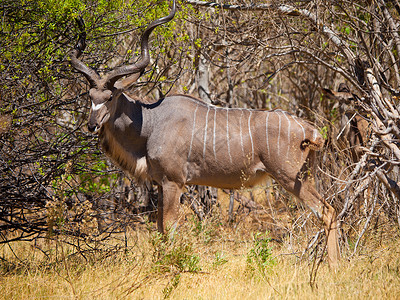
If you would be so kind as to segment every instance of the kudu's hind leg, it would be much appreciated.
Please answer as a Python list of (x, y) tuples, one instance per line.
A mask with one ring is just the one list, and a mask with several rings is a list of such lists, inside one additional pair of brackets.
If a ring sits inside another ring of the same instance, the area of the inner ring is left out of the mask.
[(162, 184), (163, 185), (158, 187), (158, 216), (157, 223), (159, 232), (164, 233), (170, 229), (177, 225), (179, 209), (180, 201), (179, 201), (182, 191), (182, 187), (176, 183), (171, 181), (167, 181)]
[(286, 190), (290, 192), (298, 198), (323, 222), (325, 231), (327, 238), (327, 242), (328, 262), (331, 267), (335, 268), (337, 265), (340, 258), (340, 254), (338, 241), (337, 222), (335, 209), (330, 204), (326, 202), (316, 190), (312, 178), (308, 175), (310, 168), (306, 163), (301, 170), (289, 169), (282, 171), (280, 176), (276, 179)]
[(308, 179), (300, 183), (300, 187), (297, 183), (299, 189), (295, 190), (295, 195), (311, 210), (316, 214), (318, 218), (322, 220), (327, 238), (327, 246), (328, 262), (331, 267), (336, 268), (338, 264), (340, 257), (340, 253), (338, 241), (337, 218), (336, 212), (334, 208), (328, 203), (324, 200), (316, 190), (313, 185)]

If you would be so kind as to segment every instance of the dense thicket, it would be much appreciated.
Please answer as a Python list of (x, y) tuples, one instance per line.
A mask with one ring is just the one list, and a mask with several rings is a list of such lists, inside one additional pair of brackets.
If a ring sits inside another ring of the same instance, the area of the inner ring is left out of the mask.
[[(400, 77), (399, 5), (397, 1), (340, 1), (298, 2), (284, 1), (278, 4), (256, 4), (245, 1), (232, 1), (239, 6), (211, 7), (200, 1), (190, 0), (179, 3), (179, 12), (172, 23), (157, 29), (151, 40), (152, 64), (132, 92), (150, 98), (173, 91), (193, 94), (218, 105), (272, 109), (282, 108), (315, 123), (327, 139), (326, 149), (319, 154), (316, 182), (327, 200), (337, 208), (341, 223), (342, 245), (357, 248), (364, 232), (378, 230), (385, 233), (398, 228), (400, 221), (398, 170), (400, 155), (398, 140), (400, 133), (398, 104)], [(82, 15), (87, 27), (89, 45), (82, 59), (100, 72), (137, 58), (140, 33), (151, 20), (167, 14), (169, 2), (125, 1), (50, 1), (6, 1), (0, 4), (2, 19), (0, 66), (1, 70), (0, 135), (0, 232), (6, 242), (6, 233), (15, 232), (12, 238), (24, 239), (51, 232), (93, 237), (99, 234), (98, 220), (107, 213), (110, 217), (100, 227), (110, 232), (124, 227), (127, 220), (135, 220), (142, 206), (150, 207), (155, 197), (150, 184), (139, 190), (106, 160), (98, 148), (95, 137), (88, 133), (85, 127), (88, 110), (87, 99), (87, 84), (82, 76), (73, 72), (68, 63), (68, 54), (77, 39), (76, 16)], [(288, 195), (274, 187), (273, 199), (288, 201)], [(255, 208), (238, 197), (242, 208)], [(296, 224), (302, 224), (310, 215), (302, 214)], [(187, 197), (189, 201), (195, 194), (191, 188)], [(342, 85), (341, 94), (334, 94), (343, 82), (347, 88)]]

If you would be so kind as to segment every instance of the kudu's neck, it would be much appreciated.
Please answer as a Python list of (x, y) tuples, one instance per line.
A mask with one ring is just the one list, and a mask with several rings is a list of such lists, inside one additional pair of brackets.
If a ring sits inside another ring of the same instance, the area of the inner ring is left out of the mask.
[(146, 154), (147, 140), (152, 128), (151, 121), (152, 123), (151, 111), (143, 104), (140, 101), (133, 99), (122, 93), (118, 98), (113, 100), (110, 104), (110, 116), (107, 122), (103, 124), (100, 130), (99, 137), (100, 144), (103, 149), (110, 158), (123, 169), (137, 177), (142, 175), (137, 172), (145, 173), (145, 166), (137, 167), (144, 158)]
[(125, 142), (131, 139), (135, 140), (135, 142), (139, 142), (138, 139), (147, 139), (151, 125), (151, 112), (147, 109), (145, 104), (142, 103), (138, 100), (130, 97), (123, 93), (110, 104), (110, 118), (103, 128), (109, 131), (113, 134), (115, 138), (120, 139)]

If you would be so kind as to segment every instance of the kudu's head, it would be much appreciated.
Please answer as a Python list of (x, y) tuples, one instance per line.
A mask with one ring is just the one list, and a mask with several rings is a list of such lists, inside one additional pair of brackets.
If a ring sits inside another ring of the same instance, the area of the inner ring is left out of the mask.
[[(158, 19), (152, 22), (145, 30), (141, 38), (141, 59), (133, 64), (121, 66), (115, 69), (102, 77), (93, 69), (89, 67), (79, 59), (86, 46), (86, 35), (84, 23), (81, 18), (77, 20), (80, 31), (78, 42), (73, 50), (71, 54), (71, 64), (74, 68), (85, 76), (90, 85), (89, 97), (90, 97), (92, 104), (89, 116), (88, 128), (91, 132), (96, 131), (110, 118), (110, 109), (112, 102), (117, 101), (123, 90), (135, 82), (141, 75), (150, 61), (148, 41), (150, 34), (156, 27), (169, 21), (174, 17), (176, 10), (176, 5), (175, 0), (173, 0), (172, 8), (169, 15)], [(123, 80), (118, 79), (129, 76)]]

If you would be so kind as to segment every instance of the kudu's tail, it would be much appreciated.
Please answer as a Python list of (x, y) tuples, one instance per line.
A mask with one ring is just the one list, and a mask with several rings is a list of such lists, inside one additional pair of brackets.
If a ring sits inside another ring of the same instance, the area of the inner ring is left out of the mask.
[(321, 134), (319, 133), (317, 129), (313, 128), (314, 129), (311, 129), (309, 133), (309, 137), (302, 141), (301, 146), (302, 150), (304, 150), (307, 148), (314, 151), (318, 151), (322, 149), (325, 143), (325, 140)]

